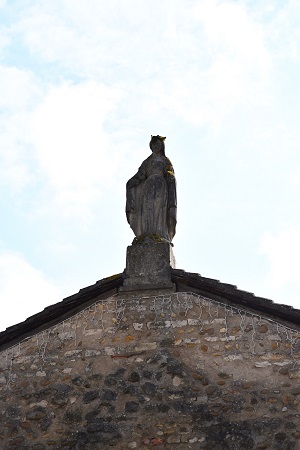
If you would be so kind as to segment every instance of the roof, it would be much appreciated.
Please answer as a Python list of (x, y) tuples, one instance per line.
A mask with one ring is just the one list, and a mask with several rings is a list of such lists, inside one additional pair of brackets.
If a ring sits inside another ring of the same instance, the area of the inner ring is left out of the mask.
[(251, 293), (239, 289), (234, 285), (223, 283), (218, 280), (204, 277), (196, 273), (191, 273), (178, 269), (172, 269), (172, 281), (176, 283), (177, 291), (186, 291), (188, 286), (190, 291), (227, 304), (249, 310), (257, 314), (259, 313), (272, 319), (294, 328), (300, 329), (300, 310), (296, 309), (288, 305), (278, 304), (271, 300), (262, 297), (258, 297)]
[[(227, 305), (236, 306), (246, 310), (261, 314), (292, 328), (300, 329), (300, 311), (290, 306), (278, 304), (269, 299), (258, 297), (251, 293), (240, 290), (234, 285), (223, 283), (218, 280), (204, 277), (196, 273), (191, 273), (178, 269), (172, 269), (171, 274), (172, 282), (176, 284), (176, 290), (179, 292), (193, 292)], [(23, 322), (12, 326), (0, 333), (0, 352), (12, 346), (26, 338), (57, 324), (79, 312), (95, 302), (96, 299), (104, 299), (118, 293), (118, 289), (123, 285), (124, 272), (98, 281), (93, 285), (83, 288), (77, 293), (64, 299), (60, 302), (45, 308), (44, 310), (30, 317)]]

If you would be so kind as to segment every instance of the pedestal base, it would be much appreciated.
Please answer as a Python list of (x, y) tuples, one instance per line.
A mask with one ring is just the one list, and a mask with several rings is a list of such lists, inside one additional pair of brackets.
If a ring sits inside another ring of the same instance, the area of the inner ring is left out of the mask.
[(171, 245), (168, 243), (153, 243), (149, 244), (138, 244), (127, 247), (125, 278), (122, 289), (120, 287), (120, 292), (143, 290), (154, 290), (169, 289), (173, 290), (175, 285), (171, 281), (171, 267), (175, 268), (175, 260)]

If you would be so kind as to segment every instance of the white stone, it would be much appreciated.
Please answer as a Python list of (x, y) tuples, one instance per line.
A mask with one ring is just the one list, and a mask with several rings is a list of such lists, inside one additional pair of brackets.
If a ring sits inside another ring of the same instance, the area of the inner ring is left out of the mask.
[(175, 375), (175, 377), (174, 375), (172, 382), (173, 380), (173, 385), (175, 386), (179, 386), (181, 384), (182, 380), (181, 378)]
[(96, 349), (86, 349), (85, 354), (86, 357), (92, 357), (97, 356), (101, 354), (101, 351)]
[(128, 444), (128, 448), (133, 449), (133, 448), (137, 448), (137, 443), (136, 442), (132, 442)]
[(62, 370), (62, 373), (70, 374), (72, 370), (72, 368), (66, 368)]
[(41, 377), (45, 377), (46, 376), (46, 372), (44, 371), (37, 371), (36, 376)]
[[(172, 323), (172, 327), (176, 328), (178, 327), (182, 327), (187, 325), (187, 320), (177, 320), (170, 322)], [(166, 322), (168, 322), (167, 320)]]
[(189, 439), (190, 444), (191, 443), (194, 443), (198, 441), (198, 439), (199, 438), (195, 437), (191, 439)]
[(100, 335), (104, 332), (103, 331), (102, 329), (88, 329), (90, 330), (85, 330), (83, 334), (86, 336), (99, 335)]
[(202, 323), (201, 320), (202, 319), (188, 319), (188, 325), (200, 325)]
[(185, 341), (183, 342), (188, 343), (200, 343), (200, 340), (197, 338), (188, 338), (183, 340)]
[(82, 352), (80, 351), (82, 350), (73, 350), (65, 352), (65, 356), (68, 357), (72, 356), (77, 355)]
[(70, 401), (71, 404), (75, 403), (77, 399), (77, 397), (70, 397), (69, 401)]
[(174, 400), (182, 398), (182, 395), (177, 395), (171, 394), (173, 395), (168, 396), (169, 399)]
[(105, 349), (104, 350), (106, 355), (111, 356), (115, 355), (115, 348), (111, 347), (105, 347)]
[(139, 305), (137, 306), (136, 307), (136, 311), (141, 312), (141, 311), (145, 311), (147, 310), (147, 306), (145, 305)]
[(14, 364), (19, 364), (30, 361), (32, 357), (30, 356), (17, 356), (14, 360)]
[(291, 361), (285, 360), (286, 361), (279, 362), (275, 362), (272, 364), (279, 366), (284, 366), (290, 364)]
[(143, 326), (143, 323), (133, 323), (133, 326), (134, 330), (138, 331), (142, 330)]
[(254, 365), (255, 367), (260, 368), (266, 367), (271, 365), (272, 364), (267, 361), (262, 361), (264, 362), (255, 362)]
[(219, 340), (219, 338), (214, 336), (210, 337), (211, 336), (203, 338), (207, 341), (214, 342), (215, 342)]
[(111, 334), (115, 334), (116, 330), (116, 328), (114, 327), (109, 327), (105, 329), (105, 332)]
[(241, 355), (229, 355), (225, 357), (224, 358), (224, 359), (229, 361), (238, 360), (243, 360), (243, 356)]
[(141, 343), (135, 346), (135, 351), (143, 351), (152, 350), (157, 348), (157, 343), (155, 342), (149, 343)]
[(58, 334), (59, 339), (61, 340), (74, 339), (74, 333), (73, 331), (71, 332), (62, 332)]
[(236, 337), (234, 336), (228, 336), (226, 337), (220, 338), (220, 341), (235, 341), (236, 339)]
[(42, 401), (34, 403), (32, 403), (28, 406), (31, 408), (36, 406), (40, 406), (44, 408), (46, 408), (48, 404), (49, 403), (45, 400), (42, 400)]
[(196, 364), (196, 369), (205, 369), (205, 365), (203, 361), (201, 361)]

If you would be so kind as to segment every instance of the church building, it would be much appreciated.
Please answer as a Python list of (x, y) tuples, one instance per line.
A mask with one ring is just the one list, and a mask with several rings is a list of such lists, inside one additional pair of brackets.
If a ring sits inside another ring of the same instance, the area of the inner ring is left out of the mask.
[(176, 227), (176, 184), (173, 167), (164, 150), (164, 136), (152, 136), (150, 144), (152, 154), (143, 162), (138, 171), (127, 183), (126, 216), (136, 238), (127, 249), (126, 267), (123, 272), (103, 279), (20, 323), (0, 333), (0, 448), (12, 450), (80, 449), (85, 450), (127, 449), (224, 450), (259, 449), (289, 450), (300, 449), (300, 311), (238, 289), (234, 286), (176, 268), (172, 242)]

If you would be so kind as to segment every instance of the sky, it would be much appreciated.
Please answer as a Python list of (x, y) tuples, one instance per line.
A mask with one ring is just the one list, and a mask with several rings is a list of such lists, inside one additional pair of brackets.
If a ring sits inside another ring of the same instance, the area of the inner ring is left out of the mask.
[(0, 0), (0, 299), (1, 305), (0, 330), (15, 324), (103, 278), (124, 271), (127, 249), (134, 237), (125, 217), (125, 184), (150, 154), (149, 143), (151, 134), (166, 136), (166, 155), (172, 160), (177, 180), (178, 207), (177, 230), (173, 243), (178, 268), (235, 285), (241, 289), (300, 309), (300, 126), (300, 0), (123, 0)]

